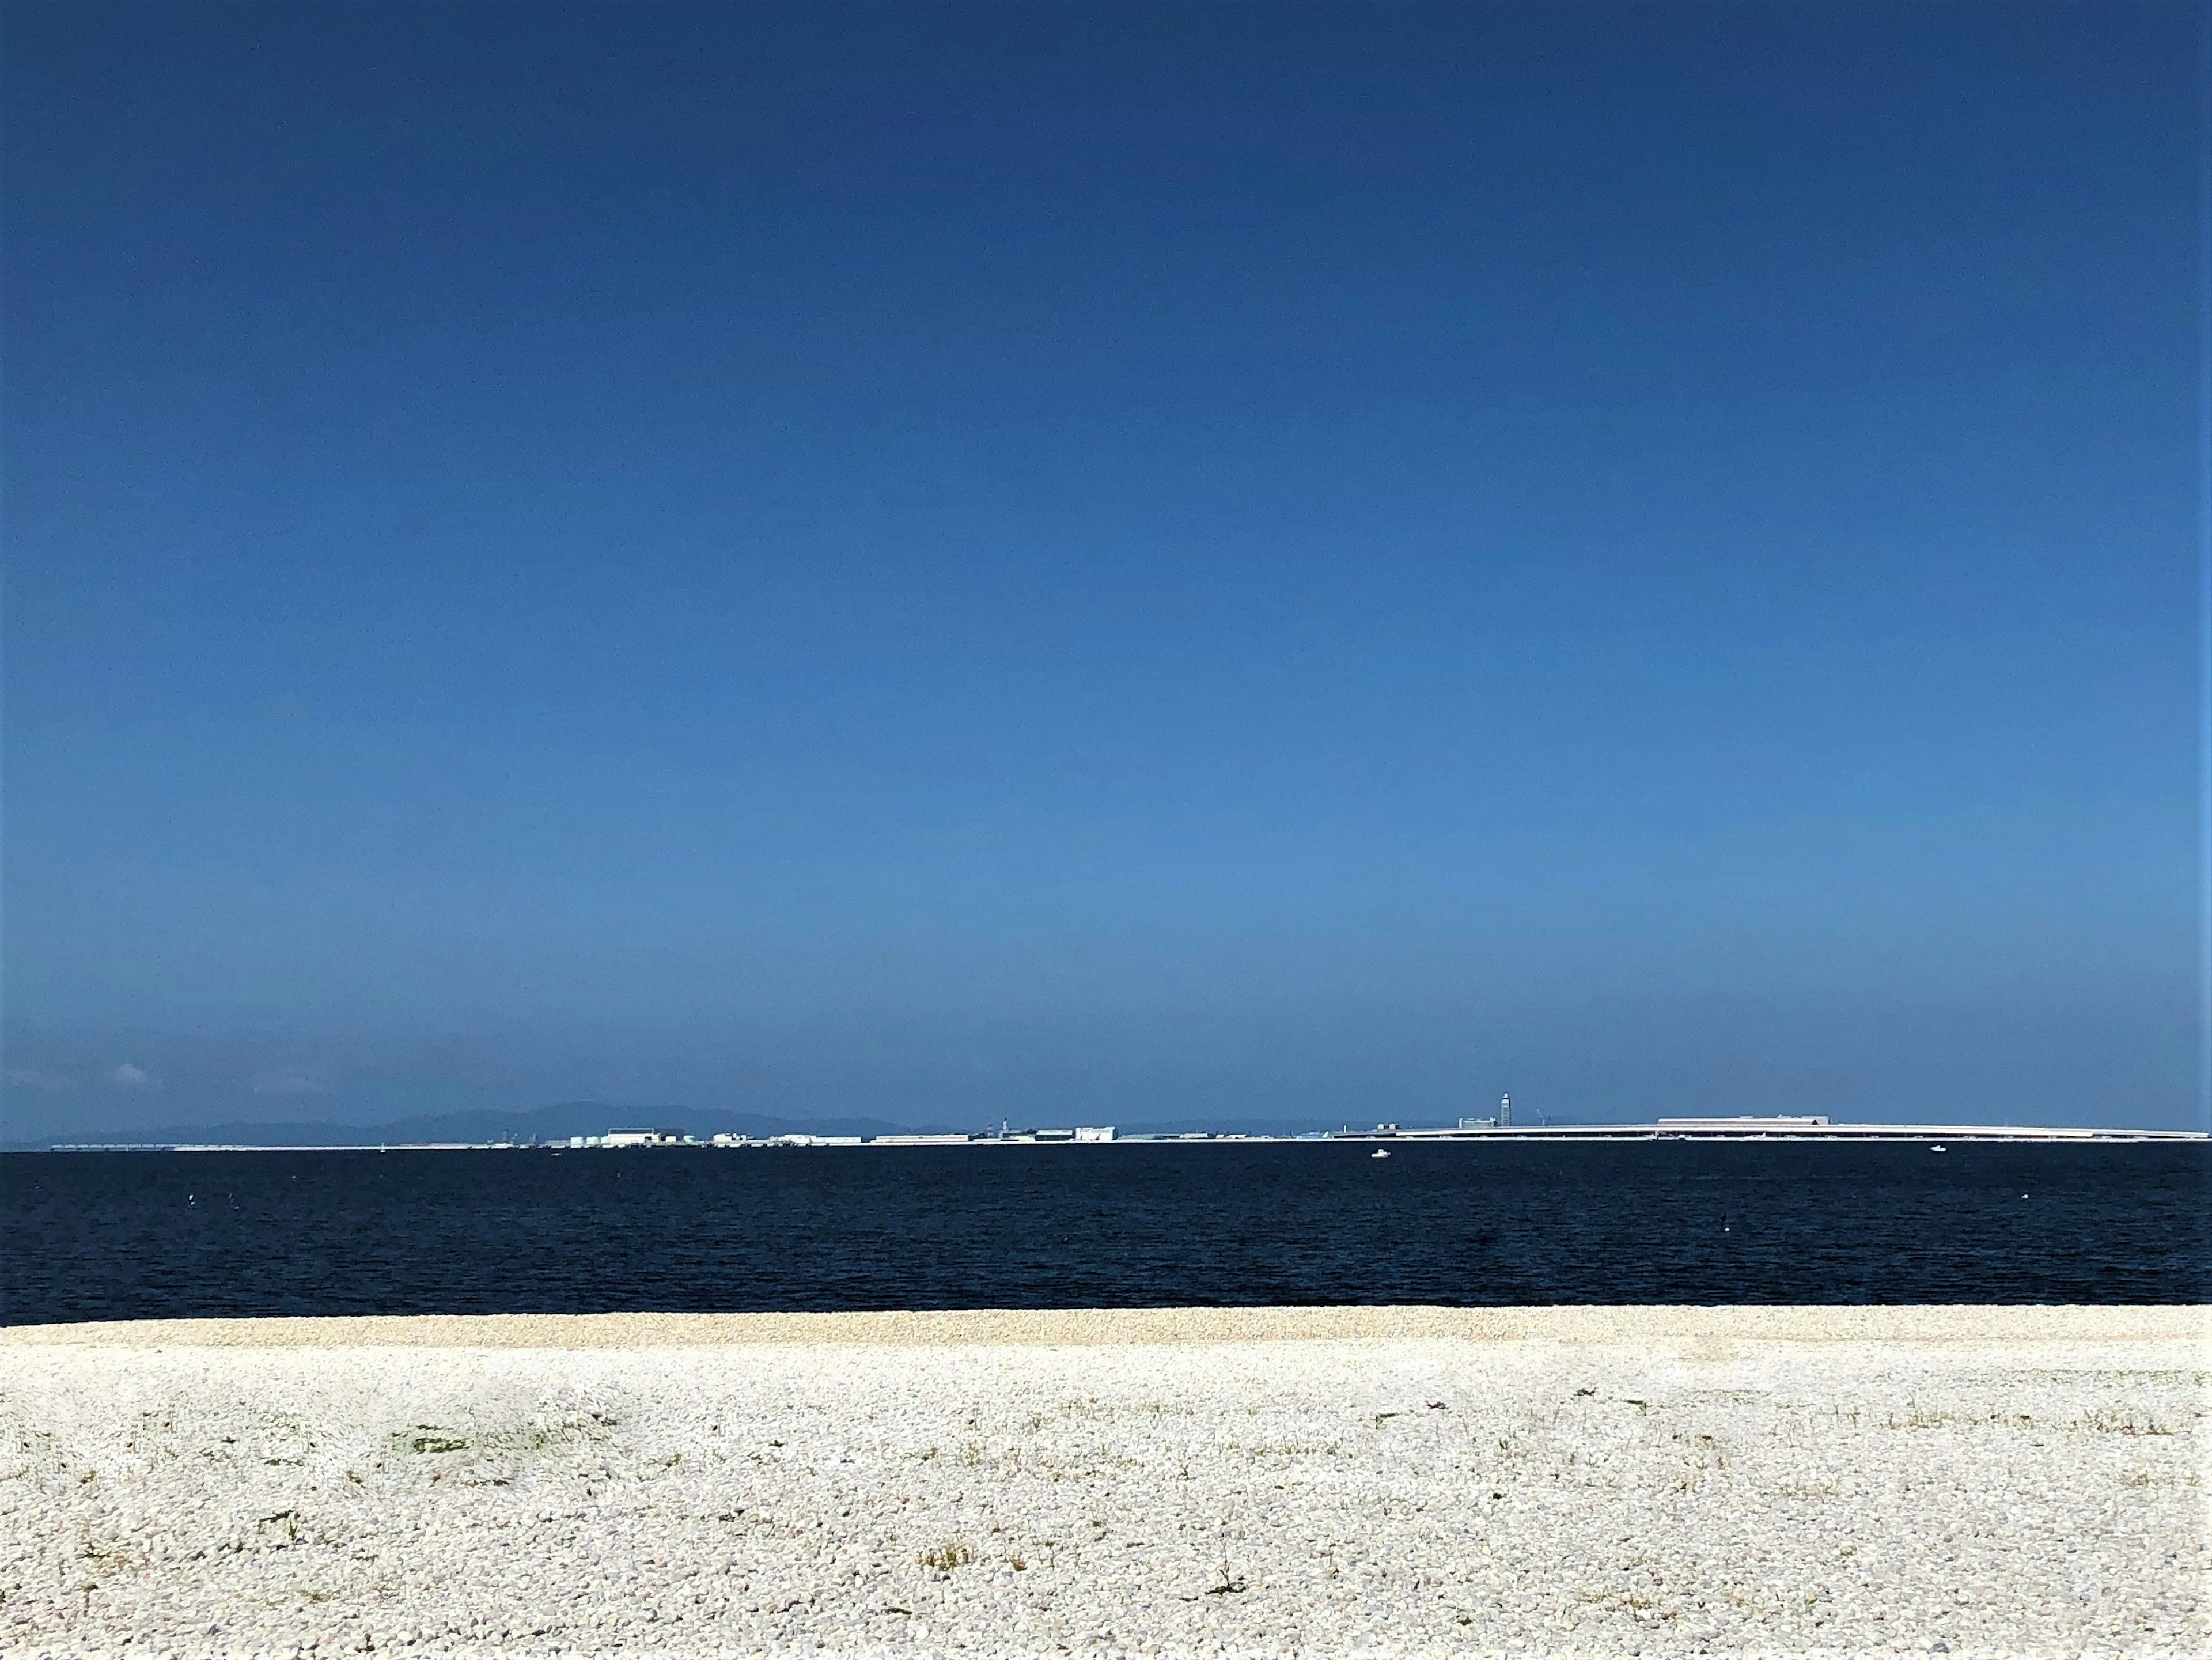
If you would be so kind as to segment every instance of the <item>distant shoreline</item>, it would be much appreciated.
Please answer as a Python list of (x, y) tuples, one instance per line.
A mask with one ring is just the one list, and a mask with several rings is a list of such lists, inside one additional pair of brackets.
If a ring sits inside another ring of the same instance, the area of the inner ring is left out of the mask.
[(303, 1143), (202, 1142), (60, 1142), (4, 1151), (64, 1152), (579, 1152), (824, 1148), (998, 1147), (1041, 1146), (1193, 1146), (1358, 1143), (1452, 1143), (1634, 1141), (1784, 1141), (1847, 1143), (2204, 1143), (2212, 1139), (2205, 1131), (1979, 1124), (1831, 1123), (1825, 1118), (1661, 1119), (1649, 1123), (1530, 1126), (1488, 1124), (1406, 1128), (1393, 1125), (1288, 1134), (1218, 1131), (1119, 1134), (1111, 1126), (977, 1134), (890, 1134), (869, 1136), (821, 1135), (799, 1131), (765, 1136), (720, 1134), (701, 1140), (680, 1130), (611, 1131), (605, 1135), (521, 1140)]

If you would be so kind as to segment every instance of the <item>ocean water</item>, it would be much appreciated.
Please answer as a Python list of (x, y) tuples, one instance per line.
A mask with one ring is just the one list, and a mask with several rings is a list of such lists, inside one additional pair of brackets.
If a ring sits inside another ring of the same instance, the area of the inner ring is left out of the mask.
[(2202, 1302), (2212, 1288), (2212, 1149), (2191, 1144), (1917, 1146), (1666, 1142), (1580, 1145), (1399, 1144), (1385, 1161), (1352, 1143), (732, 1151), (0, 1154), (0, 1322), (16, 1323), (157, 1316), (387, 1313), (1367, 1304)]

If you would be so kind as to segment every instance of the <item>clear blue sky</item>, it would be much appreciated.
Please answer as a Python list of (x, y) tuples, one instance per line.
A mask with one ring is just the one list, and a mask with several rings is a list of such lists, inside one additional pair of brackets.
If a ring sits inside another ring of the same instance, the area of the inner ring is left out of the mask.
[(926, 1120), (1446, 1119), (1496, 1099), (1591, 1120), (1690, 1110), (2185, 1125), (2194, 1122), (2194, 13), (2188, 5), (9, 5), (4, 58), (7, 1134), (235, 1117), (348, 1119), (577, 1098)]

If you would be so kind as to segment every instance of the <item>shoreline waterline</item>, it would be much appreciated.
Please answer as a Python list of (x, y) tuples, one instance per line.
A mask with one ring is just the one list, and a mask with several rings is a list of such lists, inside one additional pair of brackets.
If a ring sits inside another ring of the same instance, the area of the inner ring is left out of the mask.
[(2212, 1341), (2212, 1304), (1583, 1304), (1497, 1307), (1370, 1305), (801, 1311), (295, 1316), (105, 1321), (0, 1327), (0, 1347), (591, 1349), (761, 1345), (1069, 1346), (1401, 1341), (1627, 1345), (1718, 1338), (1776, 1343), (1909, 1343)]

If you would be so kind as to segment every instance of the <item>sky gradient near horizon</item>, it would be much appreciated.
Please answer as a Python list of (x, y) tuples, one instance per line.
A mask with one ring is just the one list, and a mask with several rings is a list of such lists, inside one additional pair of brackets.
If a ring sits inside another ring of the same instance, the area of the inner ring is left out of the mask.
[(1448, 1119), (1496, 1102), (1599, 1121), (1687, 1110), (2195, 1127), (2195, 12), (2190, 5), (70, 5), (5, 12), (5, 1114), (0, 1140), (244, 1118), (346, 1121), (579, 1099), (911, 1122)]

